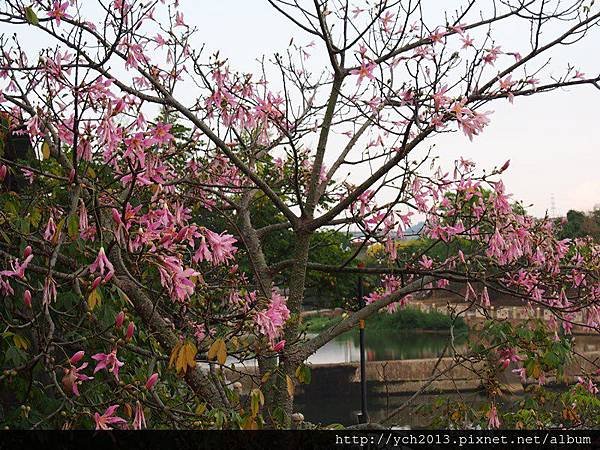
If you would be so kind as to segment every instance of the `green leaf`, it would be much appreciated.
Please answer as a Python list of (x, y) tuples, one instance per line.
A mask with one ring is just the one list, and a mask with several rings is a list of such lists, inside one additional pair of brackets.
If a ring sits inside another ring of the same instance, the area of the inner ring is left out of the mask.
[(36, 228), (37, 228), (41, 220), (41, 211), (39, 208), (35, 208), (31, 211), (30, 215), (30, 219), (31, 225), (32, 225)]
[(27, 235), (30, 233), (30, 221), (28, 217), (26, 217), (20, 219), (20, 230), (22, 234)]
[(22, 363), (26, 360), (26, 354), (14, 346), (10, 346), (7, 350), (5, 354), (5, 360), (8, 362), (12, 362), (16, 367), (16, 365), (20, 365)]
[(68, 222), (68, 233), (70, 238), (74, 240), (78, 238), (79, 234), (79, 220), (77, 214), (73, 214), (69, 217)]
[(257, 388), (256, 388), (251, 391), (251, 414), (253, 418), (257, 416), (259, 412), (260, 408), (260, 407), (264, 405), (264, 397), (261, 390)]
[(311, 380), (311, 371), (309, 367), (303, 364), (296, 369), (296, 377), (300, 383), (305, 384), (310, 384)]
[(25, 17), (28, 23), (33, 25), (37, 25), (39, 24), (39, 20), (36, 14), (33, 10), (31, 6), (25, 8)]

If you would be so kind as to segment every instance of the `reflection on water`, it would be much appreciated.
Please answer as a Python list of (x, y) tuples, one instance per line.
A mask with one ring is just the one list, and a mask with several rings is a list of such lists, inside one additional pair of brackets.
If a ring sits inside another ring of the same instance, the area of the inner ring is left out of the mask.
[[(315, 380), (317, 371), (313, 372), (313, 382), (303, 387), (300, 394), (295, 398), (295, 408), (304, 414), (307, 421), (320, 424), (340, 423), (344, 425), (357, 424), (357, 414), (360, 409), (360, 384), (348, 382), (348, 370), (355, 371), (352, 367), (341, 365), (330, 368), (320, 376), (327, 376), (319, 382)], [(451, 336), (442, 334), (384, 332), (379, 330), (366, 330), (366, 354), (369, 361), (433, 358), (443, 355)], [(471, 392), (431, 394), (420, 395), (406, 408), (394, 418), (393, 423), (413, 428), (426, 427), (431, 423), (432, 415), (417, 412), (420, 405), (429, 405), (440, 398), (463, 401), (475, 408), (488, 402), (485, 392), (471, 391)], [(359, 361), (359, 330), (353, 330), (329, 343), (309, 358), (309, 362), (315, 364), (325, 364), (354, 362)], [(413, 394), (398, 394), (382, 395), (381, 389), (375, 389), (374, 382), (367, 382), (368, 409), (371, 419), (376, 422), (383, 419), (393, 410), (406, 402)], [(574, 336), (575, 348), (580, 352), (592, 352), (600, 350), (600, 335), (582, 336)], [(455, 338), (455, 349), (460, 352), (466, 351), (468, 340), (477, 338), (464, 336)], [(520, 397), (511, 397), (510, 401), (517, 401)], [(451, 353), (449, 348), (446, 353)]]
[[(401, 333), (393, 331), (367, 330), (365, 336), (366, 352), (367, 360), (374, 361), (432, 358), (441, 356), (445, 351), (449, 353), (450, 336), (446, 334), (420, 333)], [(355, 329), (343, 335), (339, 336), (324, 346), (309, 358), (309, 362), (315, 364), (323, 364), (353, 362), (360, 361), (359, 344), (359, 331)], [(462, 335), (455, 338), (455, 346), (460, 352), (466, 348), (466, 336)]]

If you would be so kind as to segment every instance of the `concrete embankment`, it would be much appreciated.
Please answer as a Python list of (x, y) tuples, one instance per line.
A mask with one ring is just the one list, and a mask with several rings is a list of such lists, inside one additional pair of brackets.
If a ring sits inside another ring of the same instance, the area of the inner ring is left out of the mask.
[[(367, 381), (371, 392), (382, 395), (402, 395), (416, 392), (426, 386), (425, 392), (445, 392), (470, 391), (482, 388), (479, 374), (485, 370), (484, 364), (464, 362), (458, 365), (453, 358), (429, 358), (430, 359), (382, 361), (368, 361), (366, 365)], [(297, 386), (296, 392), (301, 395), (307, 390), (325, 396), (332, 392), (339, 396), (344, 390), (353, 393), (360, 381), (360, 367), (358, 362), (352, 363), (320, 364), (311, 364), (312, 380), (310, 384)], [(561, 383), (574, 383), (576, 376), (591, 373), (595, 370), (593, 361), (600, 361), (600, 351), (586, 353), (585, 358), (577, 357), (570, 363), (565, 371), (565, 379), (557, 381)], [(227, 369), (226, 378), (232, 382), (240, 380), (244, 393), (256, 386), (259, 380), (257, 367), (247, 367), (234, 372)], [(514, 394), (522, 392), (523, 386), (517, 376), (511, 372), (512, 366), (500, 374), (499, 379), (505, 391)], [(547, 377), (547, 384), (556, 384), (557, 380), (552, 377)], [(527, 383), (537, 383), (533, 379)]]

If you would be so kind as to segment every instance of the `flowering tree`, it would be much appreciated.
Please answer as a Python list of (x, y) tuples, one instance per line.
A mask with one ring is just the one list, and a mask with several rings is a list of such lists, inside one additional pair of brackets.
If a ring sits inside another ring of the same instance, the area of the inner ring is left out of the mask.
[[(511, 203), (499, 176), (510, 164), (480, 174), (469, 160), (460, 160), (452, 167), (439, 167), (430, 152), (420, 150), (431, 137), (457, 130), (474, 141), (493, 117), (488, 104), (579, 85), (598, 85), (600, 77), (589, 77), (570, 66), (560, 75), (546, 70), (546, 58), (555, 48), (583, 38), (598, 24), (600, 13), (585, 1), (507, 0), (481, 6), (470, 0), (432, 23), (418, 1), (349, 2), (316, 0), (310, 6), (276, 0), (268, 2), (298, 30), (287, 52), (263, 63), (258, 76), (237, 72), (218, 54), (207, 56), (193, 44), (195, 29), (186, 23), (177, 1), (5, 1), (0, 8), (0, 22), (16, 27), (16, 37), (2, 36), (0, 61), (1, 93), (0, 177), (3, 181), (0, 240), (3, 337), (2, 399), (15, 426), (38, 427), (213, 427), (289, 426), (295, 383), (308, 379), (304, 360), (321, 346), (379, 310), (401, 308), (418, 291), (448, 289), (453, 281), (467, 285), (467, 301), (487, 313), (490, 291), (509, 293), (553, 312), (538, 340), (546, 345), (530, 346), (531, 324), (523, 326), (523, 334), (507, 334), (491, 323), (480, 350), (454, 356), (457, 366), (492, 361), (485, 377), (491, 402), (485, 416), (489, 426), (500, 426), (495, 372), (523, 360), (519, 375), (540, 380), (561, 368), (570, 349), (568, 337), (577, 311), (585, 310), (584, 328), (600, 326), (599, 248), (587, 239), (559, 240), (550, 221), (534, 219)], [(383, 288), (368, 295), (367, 305), (312, 339), (304, 336), (301, 317), (307, 271), (380, 274)], [(365, 232), (364, 246), (376, 239), (385, 249), (386, 267), (358, 267), (352, 262), (358, 254), (331, 266), (311, 261), (312, 238), (316, 231), (353, 225)], [(425, 234), (440, 246), (461, 245), (459, 253), (433, 260), (423, 254), (399, 258), (396, 246), (414, 215), (425, 217)], [(231, 356), (240, 362), (256, 357), (261, 372), (246, 400), (232, 389), (220, 368), (231, 365)], [(493, 31), (506, 23), (531, 29), (531, 39), (516, 50), (496, 43)], [(271, 232), (290, 230), (294, 248), (288, 258), (270, 262), (264, 250)], [(19, 31), (41, 34), (48, 46), (33, 55), (20, 42)], [(278, 211), (259, 227), (254, 211), (264, 203)], [(561, 342), (559, 361), (549, 360), (539, 349)], [(362, 171), (359, 184), (345, 175), (347, 170)], [(319, 49), (326, 58), (327, 65), (313, 62)], [(248, 260), (248, 273), (239, 270), (238, 258)], [(592, 380), (582, 380), (591, 391), (596, 390)]]

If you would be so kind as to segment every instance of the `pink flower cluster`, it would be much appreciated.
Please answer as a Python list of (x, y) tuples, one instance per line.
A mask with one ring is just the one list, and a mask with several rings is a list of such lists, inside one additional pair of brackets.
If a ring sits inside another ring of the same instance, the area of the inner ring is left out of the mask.
[(270, 302), (267, 308), (256, 313), (254, 319), (260, 333), (267, 337), (273, 346), (281, 331), (285, 323), (290, 318), (290, 313), (286, 305), (286, 298), (281, 294), (277, 288), (273, 288)]

